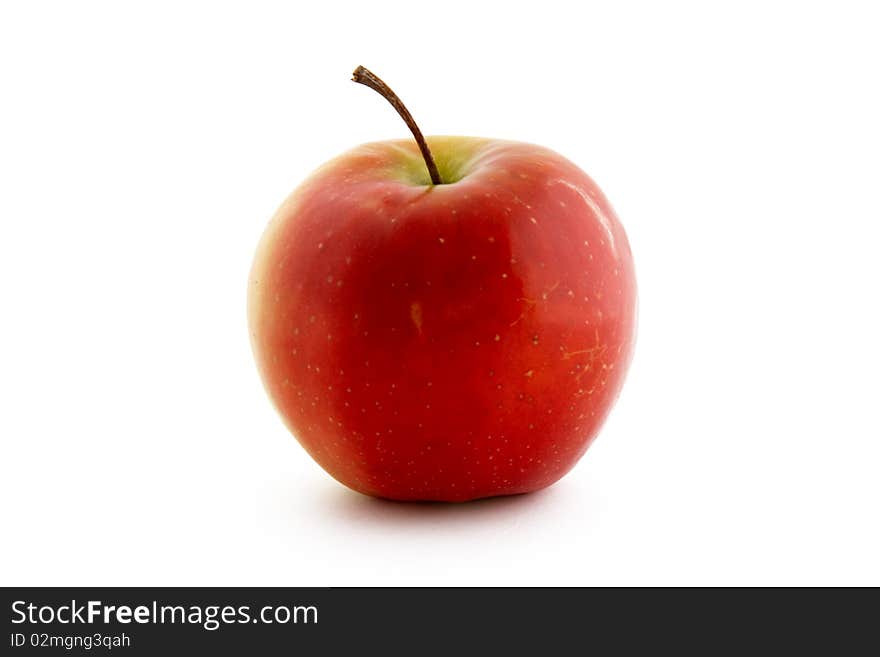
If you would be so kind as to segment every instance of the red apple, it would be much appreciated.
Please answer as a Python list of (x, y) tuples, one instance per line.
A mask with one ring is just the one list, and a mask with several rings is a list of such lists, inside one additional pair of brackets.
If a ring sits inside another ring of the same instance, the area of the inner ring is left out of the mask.
[(427, 140), (443, 184), (432, 184), (417, 144), (405, 140), (363, 145), (324, 165), (292, 194), (273, 217), (257, 250), (249, 286), (249, 323), (255, 357), (268, 393), (286, 424), (310, 455), (335, 479), (362, 493), (391, 499), (459, 501), (534, 491), (554, 483), (575, 465), (593, 440), (621, 389), (633, 347), (637, 295), (632, 257), (624, 230), (598, 186), (574, 164), (548, 149), (516, 142), (460, 137), (434, 137)]

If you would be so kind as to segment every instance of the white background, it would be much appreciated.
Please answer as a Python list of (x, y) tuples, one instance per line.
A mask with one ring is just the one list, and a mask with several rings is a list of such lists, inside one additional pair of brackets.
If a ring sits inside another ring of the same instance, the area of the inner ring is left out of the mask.
[[(4, 2), (0, 11), (0, 509), (0, 582), (5, 585), (718, 584), (880, 584), (880, 424), (878, 420), (880, 237), (880, 23), (868, 3), (443, 2), (125, 3)], [(342, 488), (312, 462), (276, 418), (253, 367), (245, 323), (246, 280), (255, 243), (275, 207), (312, 168), (359, 142), (407, 135), (387, 103), (348, 79), (357, 64), (369, 66), (400, 92), (427, 134), (470, 134), (518, 139), (550, 146), (588, 170), (609, 196), (631, 237), (640, 285), (640, 328), (636, 356), (623, 394), (597, 442), (573, 472), (544, 493), (457, 506), (397, 504), (372, 500)]]

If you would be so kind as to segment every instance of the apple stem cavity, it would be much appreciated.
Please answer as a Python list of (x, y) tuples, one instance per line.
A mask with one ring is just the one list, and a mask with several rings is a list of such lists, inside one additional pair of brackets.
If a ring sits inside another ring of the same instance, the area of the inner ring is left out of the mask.
[(421, 131), (410, 113), (400, 99), (386, 83), (364, 66), (359, 66), (354, 70), (352, 80), (357, 83), (362, 84), (374, 90), (386, 99), (394, 108), (410, 129), (418, 145), (428, 170), (432, 184), (437, 185), (443, 184), (438, 169), (428, 146)]

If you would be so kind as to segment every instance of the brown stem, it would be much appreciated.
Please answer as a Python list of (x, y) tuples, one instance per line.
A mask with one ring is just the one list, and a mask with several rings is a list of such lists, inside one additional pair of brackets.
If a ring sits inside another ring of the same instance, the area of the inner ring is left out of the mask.
[(421, 132), (412, 116), (398, 96), (377, 76), (369, 70), (362, 66), (358, 66), (353, 73), (352, 80), (371, 88), (382, 96), (394, 107), (411, 131), (418, 145), (427, 167), (432, 183), (438, 185), (443, 183), (433, 157)]

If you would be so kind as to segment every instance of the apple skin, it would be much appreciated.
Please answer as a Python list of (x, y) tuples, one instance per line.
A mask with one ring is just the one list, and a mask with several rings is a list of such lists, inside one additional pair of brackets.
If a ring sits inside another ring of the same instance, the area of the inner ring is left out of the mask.
[(248, 310), (252, 346), (264, 385), (285, 423), (314, 460), (342, 484), (368, 495), (397, 500), (460, 501), (535, 491), (554, 483), (575, 465), (595, 437), (621, 389), (633, 348), (636, 313), (636, 286), (631, 250), (623, 228), (597, 185), (575, 165), (550, 150), (530, 144), (464, 137), (436, 137), (427, 139), (445, 184), (432, 186), (415, 142), (391, 141), (363, 145), (322, 166), (287, 199), (270, 222), (259, 245), (249, 281)]

